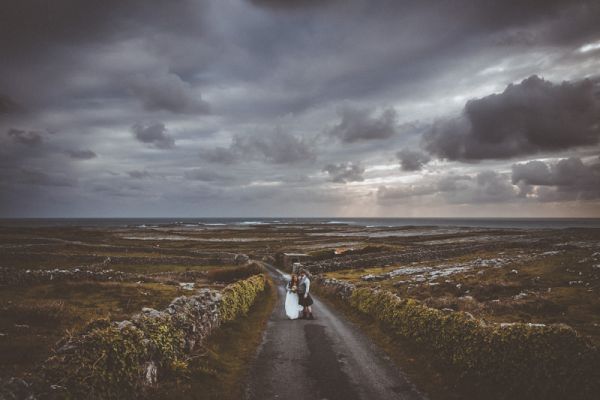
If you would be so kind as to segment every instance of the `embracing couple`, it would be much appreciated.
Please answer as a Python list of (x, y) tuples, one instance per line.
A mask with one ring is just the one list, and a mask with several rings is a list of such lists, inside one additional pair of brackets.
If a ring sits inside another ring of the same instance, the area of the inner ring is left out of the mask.
[(291, 274), (291, 279), (286, 286), (287, 292), (285, 306), (286, 315), (291, 319), (313, 319), (311, 304), (314, 304), (309, 292), (310, 290), (310, 281), (305, 270), (301, 270), (299, 278), (296, 274)]

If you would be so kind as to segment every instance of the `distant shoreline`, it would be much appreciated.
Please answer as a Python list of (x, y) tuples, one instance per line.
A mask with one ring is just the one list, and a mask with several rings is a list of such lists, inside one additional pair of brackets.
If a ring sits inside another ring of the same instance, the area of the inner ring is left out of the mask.
[(231, 217), (221, 218), (217, 217), (205, 218), (185, 218), (171, 217), (151, 218), (140, 217), (138, 218), (0, 218), (0, 226), (66, 226), (115, 227), (154, 227), (168, 225), (180, 225), (188, 227), (222, 227), (233, 226), (237, 227), (263, 225), (330, 224), (351, 225), (368, 228), (395, 228), (415, 226), (446, 227), (546, 229), (575, 228), (600, 228), (600, 218), (506, 218), (502, 217), (488, 218), (356, 218), (325, 218), (315, 217), (297, 218), (285, 217), (275, 218), (243, 217), (237, 218)]

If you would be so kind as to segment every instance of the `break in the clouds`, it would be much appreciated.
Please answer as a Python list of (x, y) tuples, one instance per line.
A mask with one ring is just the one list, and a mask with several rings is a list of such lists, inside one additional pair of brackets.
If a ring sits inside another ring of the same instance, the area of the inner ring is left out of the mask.
[(600, 3), (591, 0), (503, 1), (290, 0), (211, 0), (155, 1), (151, 7), (139, 0), (89, 2), (24, 0), (0, 5), (0, 216), (318, 216), (600, 216), (600, 196), (597, 192), (600, 148)]

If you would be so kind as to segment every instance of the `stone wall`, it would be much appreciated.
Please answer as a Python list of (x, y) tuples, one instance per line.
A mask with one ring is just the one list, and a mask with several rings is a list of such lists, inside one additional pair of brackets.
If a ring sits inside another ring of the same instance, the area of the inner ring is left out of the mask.
[(25, 285), (49, 282), (72, 281), (144, 281), (142, 282), (153, 281), (145, 275), (129, 273), (102, 268), (90, 267), (78, 267), (66, 269), (29, 269), (25, 270), (21, 269), (13, 268), (0, 267), (0, 285)]
[(155, 384), (166, 374), (186, 367), (188, 356), (202, 341), (224, 322), (246, 313), (259, 294), (264, 291), (266, 283), (265, 276), (260, 274), (230, 285), (220, 291), (209, 289), (201, 289), (191, 296), (182, 296), (175, 299), (162, 311), (146, 308), (128, 320), (115, 322), (104, 319), (93, 321), (77, 335), (65, 337), (57, 346), (53, 354), (35, 374), (39, 379), (33, 383), (11, 380), (0, 382), (0, 393), (6, 399), (15, 398), (85, 398), (92, 399), (144, 397), (146, 388)]
[(550, 325), (521, 323), (505, 324), (492, 324), (475, 318), (468, 313), (434, 309), (412, 299), (404, 299), (389, 291), (363, 287), (358, 288), (349, 283), (333, 279), (315, 278), (316, 288), (320, 294), (341, 300), (351, 308), (381, 324), (387, 333), (401, 342), (403, 346), (410, 345), (427, 355), (442, 368), (447, 369), (457, 380), (454, 384), (467, 387), (475, 393), (472, 398), (508, 399), (596, 399), (600, 390), (600, 349), (568, 326), (559, 324)]
[(304, 268), (308, 269), (312, 274), (317, 274), (345, 269), (355, 269), (373, 267), (381, 267), (394, 265), (400, 263), (404, 264), (414, 262), (418, 262), (426, 260), (439, 260), (471, 253), (477, 250), (484, 250), (494, 247), (494, 244), (467, 245), (466, 246), (446, 248), (432, 248), (424, 247), (416, 249), (411, 249), (402, 252), (394, 251), (387, 251), (362, 254), (354, 254), (337, 256), (329, 259), (318, 261), (305, 263)]

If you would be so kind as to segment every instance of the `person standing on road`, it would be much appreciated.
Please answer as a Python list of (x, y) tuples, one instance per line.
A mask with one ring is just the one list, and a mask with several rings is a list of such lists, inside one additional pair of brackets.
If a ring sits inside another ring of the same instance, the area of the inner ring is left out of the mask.
[(310, 280), (306, 270), (301, 270), (300, 275), (300, 280), (298, 284), (298, 289), (299, 303), (303, 308), (302, 319), (314, 319), (312, 312), (312, 307), (313, 301), (310, 295)]

